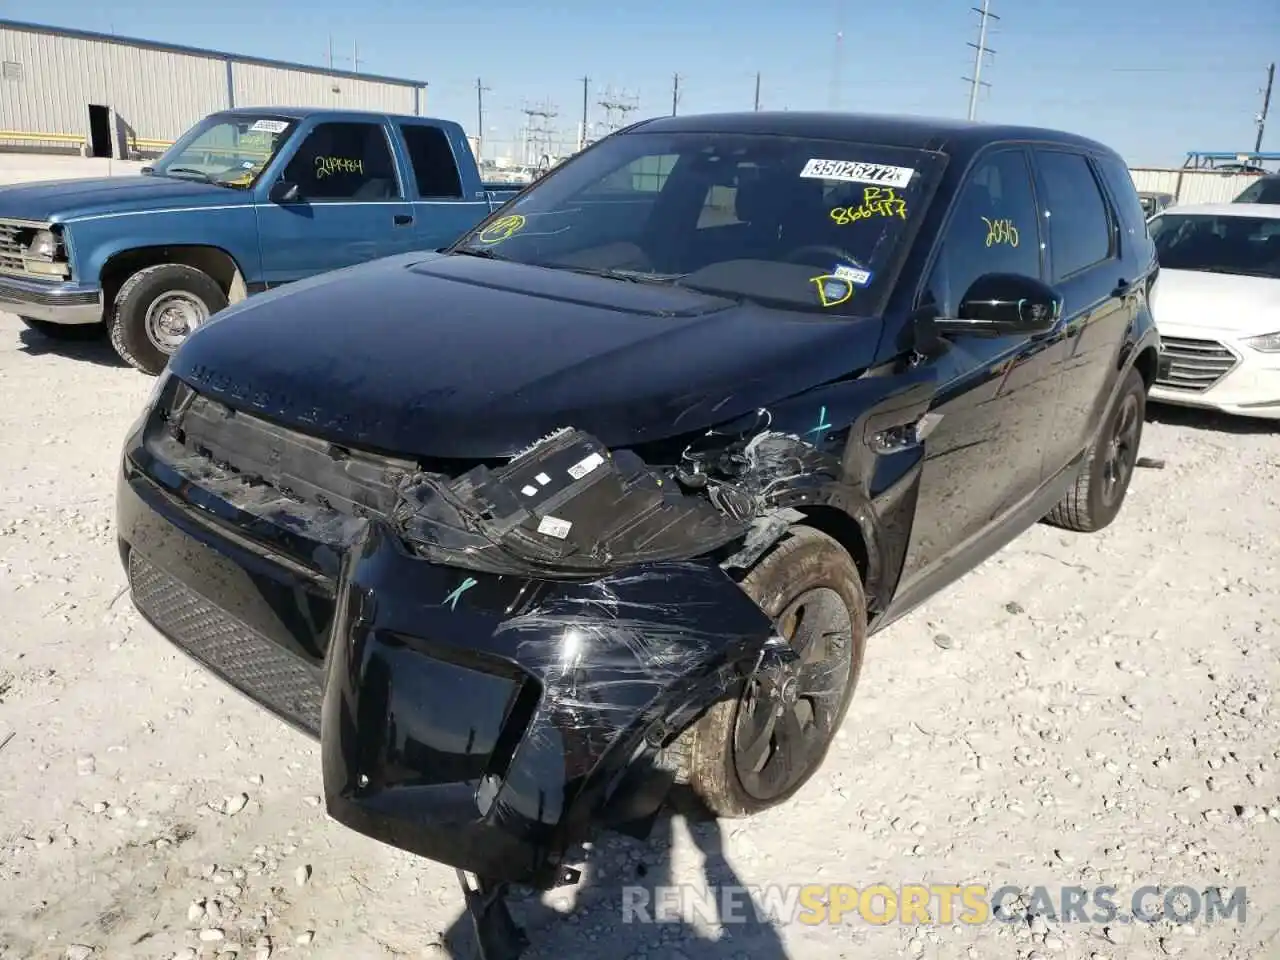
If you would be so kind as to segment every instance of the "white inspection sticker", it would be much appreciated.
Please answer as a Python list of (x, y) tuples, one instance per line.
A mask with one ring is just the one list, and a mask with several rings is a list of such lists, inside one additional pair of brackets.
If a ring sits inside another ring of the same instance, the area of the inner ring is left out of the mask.
[(568, 468), (567, 472), (572, 479), (576, 480), (580, 479), (596, 469), (604, 463), (604, 459), (599, 453), (593, 452), (579, 462)]
[(539, 533), (563, 540), (568, 536), (572, 526), (571, 522), (548, 515), (542, 518), (537, 529)]
[(277, 134), (282, 132), (288, 127), (288, 123), (284, 121), (263, 119), (256, 122), (250, 127), (251, 131)]
[(915, 171), (911, 168), (856, 161), (842, 161), (814, 158), (807, 161), (799, 176), (803, 178), (813, 178), (900, 188), (906, 187)]
[(539, 489), (531, 485), (526, 485), (521, 489), (521, 493), (527, 497), (532, 497), (538, 495)]

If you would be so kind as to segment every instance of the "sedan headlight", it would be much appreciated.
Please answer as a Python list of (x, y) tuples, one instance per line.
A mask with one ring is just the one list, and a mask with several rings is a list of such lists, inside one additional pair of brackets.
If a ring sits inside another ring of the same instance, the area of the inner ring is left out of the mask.
[(1266, 353), (1280, 353), (1280, 331), (1253, 337), (1243, 339), (1242, 342), (1255, 350)]

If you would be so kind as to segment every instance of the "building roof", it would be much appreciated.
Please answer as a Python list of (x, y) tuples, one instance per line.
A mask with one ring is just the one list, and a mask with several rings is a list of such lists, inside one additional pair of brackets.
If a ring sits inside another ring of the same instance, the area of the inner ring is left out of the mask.
[(168, 43), (34, 23), (0, 19), (0, 29), (59, 36), (82, 40), (111, 43), (164, 52), (227, 60), (237, 63), (251, 64), (305, 72), (339, 78), (358, 79), (409, 87), (422, 88), (428, 86), (427, 81), (334, 69), (322, 66), (250, 56), (203, 48)]
[(1062, 143), (1110, 154), (1116, 153), (1104, 144), (1064, 131), (1027, 126), (997, 124), (948, 118), (863, 113), (783, 111), (744, 112), (663, 117), (641, 122), (630, 128), (651, 131), (727, 132), (855, 141), (945, 152), (967, 152), (994, 141), (1033, 141)]

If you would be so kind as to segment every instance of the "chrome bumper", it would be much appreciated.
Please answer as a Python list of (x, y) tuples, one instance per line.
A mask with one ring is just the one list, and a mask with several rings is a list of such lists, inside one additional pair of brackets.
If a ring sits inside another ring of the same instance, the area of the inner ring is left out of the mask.
[(103, 313), (102, 290), (97, 286), (68, 282), (50, 282), (0, 275), (0, 311), (10, 312), (26, 318), (61, 324), (92, 324), (102, 320)]

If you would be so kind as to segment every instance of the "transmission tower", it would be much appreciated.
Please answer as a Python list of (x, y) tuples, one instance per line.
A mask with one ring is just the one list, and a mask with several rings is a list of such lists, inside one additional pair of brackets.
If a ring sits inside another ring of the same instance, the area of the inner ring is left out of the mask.
[(629, 96), (624, 92), (615, 95), (611, 87), (600, 94), (598, 105), (605, 111), (604, 130), (606, 135), (615, 131), (627, 125), (629, 115), (639, 109), (639, 98), (635, 96)]
[(990, 87), (991, 84), (981, 81), (981, 71), (985, 54), (990, 53), (994, 55), (995, 51), (986, 46), (989, 20), (999, 20), (998, 16), (990, 13), (990, 0), (982, 0), (982, 8), (975, 7), (971, 9), (980, 14), (979, 40), (977, 44), (969, 43), (975, 50), (975, 57), (972, 77), (962, 78), (971, 84), (967, 118), (972, 121), (976, 118), (976, 112), (978, 92), (980, 87)]
[(521, 111), (526, 117), (524, 136), (524, 163), (531, 165), (537, 164), (542, 157), (550, 154), (553, 150), (553, 145), (557, 135), (551, 126), (551, 122), (558, 114), (557, 110), (548, 100), (541, 104), (527, 105)]

